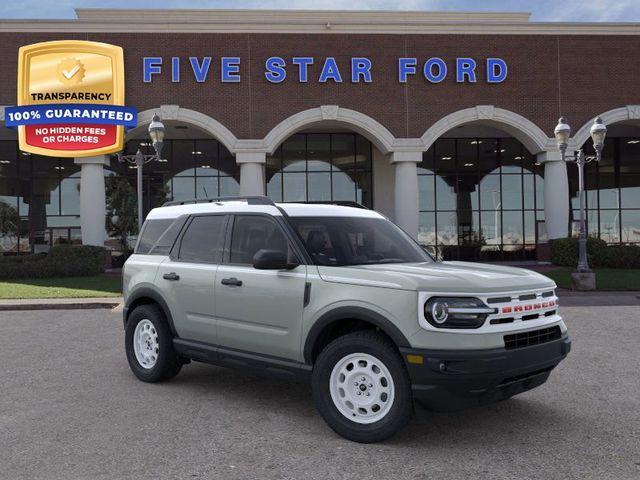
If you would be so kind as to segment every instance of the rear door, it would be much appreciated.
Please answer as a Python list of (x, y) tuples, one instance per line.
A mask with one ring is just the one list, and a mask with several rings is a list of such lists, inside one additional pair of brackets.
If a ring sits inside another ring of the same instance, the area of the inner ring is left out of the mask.
[(217, 340), (215, 313), (214, 286), (216, 271), (221, 260), (229, 215), (199, 215), (189, 218), (182, 235), (173, 247), (171, 254), (159, 267), (156, 282), (171, 310), (176, 330), (179, 336), (184, 339), (190, 339), (215, 344)]
[(218, 324), (218, 342), (221, 346), (290, 359), (299, 360), (303, 306), (306, 277), (306, 264), (290, 270), (256, 270), (252, 264), (253, 257), (259, 249), (270, 249), (288, 252), (290, 259), (298, 258), (289, 236), (278, 221), (267, 215), (234, 215), (228, 250), (225, 254), (225, 259), (218, 269), (215, 282), (216, 300), (216, 313)]

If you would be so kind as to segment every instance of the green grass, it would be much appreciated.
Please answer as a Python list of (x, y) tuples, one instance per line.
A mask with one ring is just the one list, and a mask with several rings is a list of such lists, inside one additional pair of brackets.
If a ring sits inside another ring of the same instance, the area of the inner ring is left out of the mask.
[(78, 298), (101, 297), (116, 297), (121, 295), (121, 276), (107, 275), (100, 276), (30, 279), (0, 280), (0, 299), (25, 299), (48, 298)]
[[(629, 291), (640, 290), (640, 269), (618, 269), (596, 268), (594, 270), (596, 274), (596, 289), (602, 291)], [(571, 288), (571, 274), (574, 269), (570, 268), (557, 268), (559, 269), (543, 272), (543, 274), (553, 279), (560, 288)]]

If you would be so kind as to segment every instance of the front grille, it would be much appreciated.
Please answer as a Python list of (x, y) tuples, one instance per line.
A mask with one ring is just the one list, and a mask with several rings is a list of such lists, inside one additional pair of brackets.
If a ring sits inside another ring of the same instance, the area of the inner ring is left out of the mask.
[(559, 325), (549, 328), (507, 335), (504, 336), (505, 346), (506, 349), (513, 349), (546, 343), (561, 338), (561, 333)]

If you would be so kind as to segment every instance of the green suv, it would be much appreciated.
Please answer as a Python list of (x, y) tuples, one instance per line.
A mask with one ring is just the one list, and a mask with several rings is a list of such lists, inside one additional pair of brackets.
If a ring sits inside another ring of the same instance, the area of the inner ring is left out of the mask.
[(130, 367), (139, 379), (148, 383), (171, 379), (191, 360), (232, 367), (244, 367), (311, 382), (314, 401), (322, 417), (338, 434), (358, 442), (376, 442), (391, 436), (410, 420), (415, 399), (434, 411), (453, 410), (502, 400), (545, 383), (551, 371), (571, 350), (566, 327), (559, 314), (554, 281), (528, 270), (483, 264), (435, 261), (415, 241), (382, 215), (368, 209), (332, 204), (276, 204), (264, 197), (237, 197), (168, 203), (149, 212), (136, 247), (123, 270), (125, 346)]

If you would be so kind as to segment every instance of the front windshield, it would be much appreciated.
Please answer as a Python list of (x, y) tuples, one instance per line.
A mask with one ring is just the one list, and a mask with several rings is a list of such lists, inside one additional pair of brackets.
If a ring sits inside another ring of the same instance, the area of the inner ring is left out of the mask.
[(346, 217), (289, 217), (289, 220), (301, 238), (309, 254), (316, 265), (335, 266), (366, 265), (392, 263), (406, 263), (433, 262), (432, 258), (404, 232), (390, 221), (380, 218)]

